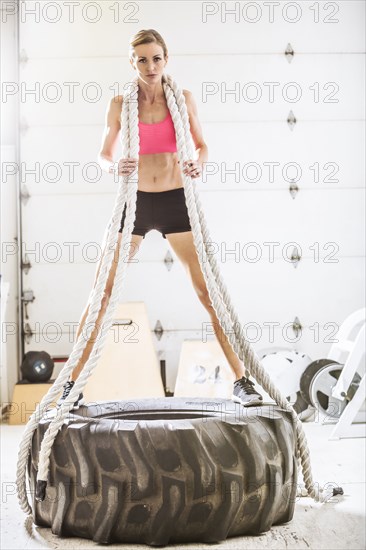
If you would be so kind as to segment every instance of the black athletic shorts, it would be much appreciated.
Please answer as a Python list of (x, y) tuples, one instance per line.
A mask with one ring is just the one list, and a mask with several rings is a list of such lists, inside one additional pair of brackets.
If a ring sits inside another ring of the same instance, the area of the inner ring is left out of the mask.
[[(188, 214), (183, 187), (161, 192), (149, 192), (137, 190), (136, 217), (132, 234), (143, 236), (145, 239), (145, 234), (154, 229), (162, 233), (163, 237), (168, 233), (191, 231), (191, 227)], [(119, 233), (123, 230), (126, 214), (126, 205), (125, 205), (120, 226)]]

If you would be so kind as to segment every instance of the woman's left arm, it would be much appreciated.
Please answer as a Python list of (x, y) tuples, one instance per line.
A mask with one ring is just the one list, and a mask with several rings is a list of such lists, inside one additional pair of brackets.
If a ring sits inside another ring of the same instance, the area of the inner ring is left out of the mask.
[(192, 93), (184, 88), (183, 92), (186, 102), (189, 119), (191, 133), (196, 149), (198, 152), (198, 159), (189, 159), (189, 161), (185, 161), (185, 165), (182, 170), (188, 175), (192, 177), (200, 177), (204, 164), (208, 159), (208, 147), (204, 140), (202, 130), (198, 116), (198, 112), (196, 103)]

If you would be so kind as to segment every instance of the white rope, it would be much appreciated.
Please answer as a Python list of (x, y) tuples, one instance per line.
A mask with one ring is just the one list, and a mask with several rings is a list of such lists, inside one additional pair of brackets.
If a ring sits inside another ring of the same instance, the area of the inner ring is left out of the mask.
[[(49, 457), (53, 441), (65, 418), (84, 386), (101, 353), (105, 337), (112, 322), (113, 309), (119, 301), (119, 289), (122, 285), (122, 281), (127, 262), (122, 260), (118, 264), (111, 296), (104, 316), (100, 338), (94, 345), (90, 355), (68, 396), (65, 400), (47, 429), (41, 445), (39, 458), (37, 484), (39, 497), (44, 497), (49, 463)], [(114, 255), (115, 236), (118, 230), (125, 202), (127, 204), (125, 224), (119, 251), (124, 250), (130, 241), (135, 216), (137, 189), (137, 179), (130, 177), (120, 177), (120, 183), (112, 216), (108, 226), (109, 228), (106, 240), (106, 249), (95, 286), (91, 293), (89, 309), (85, 324), (89, 324), (94, 328), (99, 313), (108, 275)], [(33, 434), (46, 410), (59, 394), (82, 355), (87, 343), (87, 339), (82, 339), (81, 333), (68, 360), (52, 386), (29, 419), (19, 449), (17, 467), (17, 493), (21, 508), (26, 513), (31, 514), (32, 510), (27, 499), (26, 488), (26, 470)], [(123, 157), (138, 157), (138, 132), (129, 126), (129, 117), (135, 118), (135, 128), (137, 128), (137, 100), (129, 102), (129, 92), (126, 90), (122, 116), (123, 137), (122, 146)], [(130, 141), (127, 137), (131, 132)]]
[[(200, 199), (194, 181), (185, 176), (184, 181), (185, 195), (195, 246), (212, 305), (223, 330), (234, 351), (244, 363), (247, 370), (279, 406), (291, 413), (296, 428), (297, 442), (296, 454), (302, 468), (306, 491), (300, 488), (298, 492), (298, 496), (310, 496), (316, 501), (326, 502), (333, 495), (333, 487), (325, 491), (313, 482), (310, 461), (310, 456), (306, 438), (302, 424), (295, 410), (288, 401), (273, 384), (250, 343), (246, 341), (241, 331), (242, 324), (236, 312), (227, 289), (223, 280), (214, 254), (210, 253), (210, 246), (211, 240)], [(184, 131), (183, 144), (178, 143), (181, 136), (180, 128), (176, 127), (178, 153), (181, 163), (183, 159), (182, 150), (185, 144), (187, 159), (193, 159), (192, 142), (189, 127), (189, 119), (183, 92), (169, 76), (167, 82), (168, 86), (163, 84), (168, 106), (171, 112), (173, 101), (177, 103), (179, 110), (178, 125), (181, 121)], [(229, 326), (226, 321), (229, 312), (230, 321)]]
[[(137, 169), (130, 177), (120, 177), (118, 191), (112, 215), (105, 233), (105, 251), (96, 283), (91, 292), (89, 300), (90, 305), (85, 324), (94, 327), (100, 311), (108, 276), (113, 259), (117, 233), (125, 204), (127, 205), (125, 222), (119, 251), (120, 256), (110, 297), (98, 338), (95, 343), (89, 357), (70, 392), (50, 423), (42, 441), (39, 454), (36, 496), (37, 500), (44, 500), (49, 466), (49, 459), (53, 443), (67, 416), (78, 396), (83, 390), (97, 363), (103, 349), (108, 332), (112, 324), (115, 307), (122, 300), (120, 295), (126, 273), (127, 261), (122, 261), (121, 251), (128, 249), (135, 220), (138, 183)], [(241, 324), (221, 275), (214, 255), (210, 253), (210, 236), (194, 180), (182, 172), (184, 191), (195, 246), (212, 304), (222, 328), (230, 344), (249, 372), (279, 406), (290, 412), (296, 426), (297, 438), (296, 454), (301, 463), (306, 490), (299, 491), (302, 496), (309, 495), (315, 500), (324, 502), (332, 496), (333, 492), (323, 493), (313, 482), (311, 470), (309, 452), (302, 424), (295, 411), (285, 397), (276, 389), (251, 346), (245, 339), (240, 329)], [(59, 394), (79, 360), (88, 341), (80, 335), (67, 362), (50, 389), (29, 419), (19, 448), (17, 468), (17, 492), (21, 508), (28, 514), (32, 513), (26, 494), (26, 471), (33, 435), (43, 414)], [(193, 158), (193, 150), (186, 104), (182, 91), (170, 76), (164, 74), (162, 83), (169, 110), (173, 120), (177, 142), (177, 150), (182, 170), (185, 161)], [(139, 158), (138, 108), (138, 81), (136, 77), (124, 95), (121, 130), (123, 158)]]

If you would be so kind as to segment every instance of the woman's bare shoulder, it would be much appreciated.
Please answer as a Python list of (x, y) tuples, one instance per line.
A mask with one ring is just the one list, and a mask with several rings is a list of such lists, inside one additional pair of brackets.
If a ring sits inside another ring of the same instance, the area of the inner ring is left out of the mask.
[(188, 111), (189, 112), (196, 112), (197, 108), (195, 99), (191, 91), (190, 91), (186, 89), (182, 89), (182, 92), (185, 98), (186, 103)]
[(123, 96), (114, 96), (110, 98), (107, 108), (107, 119), (111, 123), (116, 122), (120, 123), (121, 119), (122, 106), (123, 100)]
[(190, 91), (186, 89), (182, 89), (182, 92), (186, 100), (186, 102), (190, 102), (193, 96), (192, 95), (191, 91)]
[(111, 107), (118, 111), (122, 109), (123, 100), (123, 96), (122, 95), (118, 95), (113, 97), (110, 99), (110, 107)]
[(197, 106), (196, 101), (191, 91), (184, 89), (183, 88), (182, 92), (185, 98), (186, 103), (189, 114), (197, 116)]

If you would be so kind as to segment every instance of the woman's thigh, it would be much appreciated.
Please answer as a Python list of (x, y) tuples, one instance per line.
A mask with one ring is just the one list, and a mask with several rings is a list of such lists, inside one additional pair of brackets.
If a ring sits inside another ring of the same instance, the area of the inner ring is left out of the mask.
[[(121, 251), (122, 257), (122, 261), (127, 261), (127, 263), (134, 260), (137, 253), (142, 243), (143, 237), (139, 235), (131, 234), (131, 241), (126, 246), (126, 252)], [(114, 247), (114, 255), (109, 275), (107, 282), (107, 286), (110, 288), (113, 284), (115, 274), (119, 259), (119, 253), (123, 232), (118, 232), (117, 241)], [(95, 287), (103, 260), (103, 258), (107, 249), (107, 244), (103, 248), (102, 254), (97, 266), (96, 272), (94, 277), (93, 288)], [(126, 257), (129, 260), (125, 260)]]
[(202, 272), (193, 238), (192, 230), (186, 232), (172, 233), (166, 234), (166, 238), (179, 258), (192, 281), (192, 283), (198, 295), (202, 299), (208, 299), (208, 295), (206, 283)]

